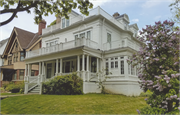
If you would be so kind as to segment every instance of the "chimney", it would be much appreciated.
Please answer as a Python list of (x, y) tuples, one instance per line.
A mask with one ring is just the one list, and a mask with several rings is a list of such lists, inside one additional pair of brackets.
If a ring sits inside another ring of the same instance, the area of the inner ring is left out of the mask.
[(60, 28), (61, 26), (61, 18), (58, 14), (58, 16), (56, 16), (56, 22), (57, 28)]
[(46, 21), (44, 19), (39, 22), (39, 27), (38, 34), (41, 35), (42, 35), (42, 29), (46, 28)]
[(117, 12), (113, 14), (114, 19), (115, 18), (121, 15)]

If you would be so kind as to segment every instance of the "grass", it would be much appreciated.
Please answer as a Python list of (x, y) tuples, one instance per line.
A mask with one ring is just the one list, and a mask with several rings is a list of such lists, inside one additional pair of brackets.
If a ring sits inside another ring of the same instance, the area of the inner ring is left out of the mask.
[(13, 95), (20, 94), (22, 93), (0, 93), (2, 95)]
[(145, 97), (128, 97), (123, 95), (99, 94), (88, 94), (84, 95), (29, 95), (21, 96), (9, 97), (2, 100), (1, 101), (1, 114), (137, 114), (136, 108), (137, 109), (139, 109), (147, 105), (145, 101), (144, 102)]

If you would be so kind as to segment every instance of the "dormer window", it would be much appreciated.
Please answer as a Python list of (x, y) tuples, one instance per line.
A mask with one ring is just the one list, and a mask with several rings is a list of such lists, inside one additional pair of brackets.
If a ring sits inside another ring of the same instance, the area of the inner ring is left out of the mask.
[(62, 28), (68, 27), (69, 25), (69, 19), (67, 19), (63, 18), (62, 21)]

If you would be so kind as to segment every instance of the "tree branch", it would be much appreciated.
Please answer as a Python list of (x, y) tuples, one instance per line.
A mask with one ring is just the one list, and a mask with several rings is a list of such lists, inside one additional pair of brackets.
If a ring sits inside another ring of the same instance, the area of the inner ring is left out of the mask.
[(12, 9), (5, 9), (0, 11), (0, 14), (9, 13), (15, 12), (19, 12), (24, 11), (36, 6), (38, 2), (39, 1), (35, 1), (35, 2), (28, 6), (24, 8), (20, 8)]
[[(0, 23), (0, 27), (12, 21), (15, 16), (16, 16), (17, 12), (17, 11), (13, 13), (11, 17), (7, 20), (3, 22)], [(18, 5), (16, 9), (18, 9), (21, 5), (20, 1), (19, 0)]]

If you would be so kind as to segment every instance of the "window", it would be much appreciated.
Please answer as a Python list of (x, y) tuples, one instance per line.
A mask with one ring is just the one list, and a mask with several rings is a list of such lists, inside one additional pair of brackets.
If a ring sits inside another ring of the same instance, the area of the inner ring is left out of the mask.
[(135, 75), (135, 71), (133, 65), (131, 65), (131, 75)]
[(24, 70), (19, 70), (19, 80), (23, 80), (24, 78)]
[(109, 64), (110, 63), (106, 62), (106, 75), (110, 74), (109, 73), (109, 69), (107, 68), (109, 68)]
[(114, 68), (114, 62), (111, 62), (111, 68)]
[(128, 65), (128, 74), (130, 74), (130, 70), (131, 70), (129, 63)]
[(31, 70), (31, 76), (35, 76), (35, 70)]
[(15, 80), (17, 79), (17, 70), (14, 71), (13, 80)]
[(88, 31), (87, 34), (87, 39), (91, 39), (91, 31)]
[(85, 38), (85, 33), (81, 33), (80, 36), (80, 38)]
[(69, 19), (67, 19), (63, 18), (62, 21), (62, 28), (68, 27), (69, 25)]
[(66, 19), (66, 27), (70, 26), (69, 25), (69, 19)]
[(25, 56), (24, 53), (25, 52), (20, 52), (20, 61), (23, 61)]
[(4, 64), (4, 59), (2, 59), (2, 67)]
[(9, 56), (8, 59), (8, 65), (11, 65), (12, 63), (12, 56)]
[(91, 57), (91, 72), (96, 72), (97, 63), (97, 59), (95, 57)]
[(63, 18), (62, 21), (62, 28), (65, 28), (65, 18)]
[(18, 60), (18, 52), (16, 53), (14, 53), (14, 62), (17, 62)]
[(121, 74), (124, 74), (124, 61), (121, 61)]
[(118, 68), (118, 57), (114, 57), (116, 58), (111, 58), (111, 68)]
[(46, 47), (49, 47), (49, 43), (46, 43)]
[(17, 41), (16, 40), (15, 46), (17, 49), (18, 45)]
[(118, 68), (118, 61), (115, 61), (115, 68)]
[(107, 33), (107, 42), (110, 43), (111, 43), (111, 34), (109, 33)]

